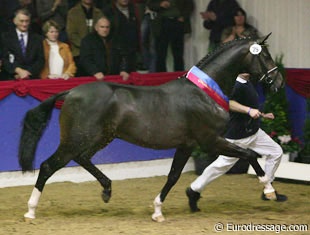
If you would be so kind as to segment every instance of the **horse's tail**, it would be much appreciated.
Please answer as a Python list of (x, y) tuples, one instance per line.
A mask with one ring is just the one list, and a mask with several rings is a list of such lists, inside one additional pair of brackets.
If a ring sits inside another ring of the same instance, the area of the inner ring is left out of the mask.
[(49, 120), (51, 116), (52, 111), (56, 101), (64, 98), (70, 91), (64, 91), (53, 96), (49, 98), (36, 107), (32, 109), (27, 112), (23, 121), (23, 127), (20, 139), (19, 150), (19, 163), (21, 167), (23, 172), (28, 171), (33, 171), (33, 163), (37, 146), (38, 143)]

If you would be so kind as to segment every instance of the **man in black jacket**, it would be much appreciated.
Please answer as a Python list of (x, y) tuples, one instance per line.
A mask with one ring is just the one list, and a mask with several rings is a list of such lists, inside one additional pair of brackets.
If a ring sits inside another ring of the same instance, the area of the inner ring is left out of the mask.
[(166, 61), (167, 63), (167, 56), (169, 45), (171, 48), (173, 59), (173, 71), (184, 71), (184, 34), (191, 33), (190, 17), (194, 9), (194, 0), (148, 0), (147, 5), (151, 10), (157, 12), (157, 16), (155, 20), (152, 25), (152, 30), (154, 33), (156, 49), (156, 60), (157, 64), (156, 68), (157, 72), (166, 72), (167, 70)]
[(2, 80), (11, 80), (15, 79), (19, 80), (26, 79), (34, 79), (39, 78), (39, 74), (44, 65), (44, 54), (42, 42), (43, 38), (41, 36), (29, 31), (29, 27), (31, 18), (31, 15), (27, 9), (20, 9), (16, 11), (15, 16), (13, 21), (15, 25), (15, 29), (11, 30), (2, 34), (1, 43), (3, 47), (3, 71)]
[[(114, 75), (119, 69), (119, 65), (121, 62), (124, 66), (121, 68), (129, 73), (135, 71), (137, 67), (137, 55), (139, 46), (139, 42), (138, 23), (135, 11), (135, 6), (131, 1), (127, 0), (114, 0), (111, 4), (104, 8), (103, 11), (104, 15), (111, 21), (111, 29), (112, 47), (111, 47), (113, 59), (112, 60), (111, 69)], [(126, 60), (126, 64), (123, 63), (124, 58)]]
[(90, 33), (82, 39), (81, 43), (80, 52), (80, 64), (82, 65), (84, 72), (88, 75), (93, 76), (97, 79), (100, 80), (104, 79), (105, 75), (110, 74), (118, 74), (122, 76), (123, 80), (128, 80), (129, 74), (122, 68), (127, 67), (122, 63), (127, 63), (124, 58), (120, 64), (119, 62), (119, 71), (114, 71), (111, 68), (111, 64), (114, 56), (111, 51), (111, 41), (109, 37), (110, 31), (110, 23), (109, 19), (103, 16), (96, 22), (95, 27), (95, 31)]
[(94, 76), (96, 79), (101, 80), (103, 79), (105, 75), (109, 74), (108, 57), (108, 36), (110, 32), (110, 21), (103, 17), (96, 22), (95, 27), (95, 31), (90, 33), (84, 37), (81, 41), (80, 54), (80, 63), (86, 75)]

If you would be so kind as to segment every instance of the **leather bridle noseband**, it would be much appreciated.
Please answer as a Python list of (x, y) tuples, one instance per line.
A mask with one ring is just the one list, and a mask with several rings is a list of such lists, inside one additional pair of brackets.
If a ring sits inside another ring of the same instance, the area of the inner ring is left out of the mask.
[(274, 81), (274, 79), (269, 76), (270, 74), (271, 73), (275, 71), (279, 72), (278, 71), (278, 67), (276, 66), (266, 72), (259, 80), (259, 82), (265, 82), (267, 84), (272, 84)]

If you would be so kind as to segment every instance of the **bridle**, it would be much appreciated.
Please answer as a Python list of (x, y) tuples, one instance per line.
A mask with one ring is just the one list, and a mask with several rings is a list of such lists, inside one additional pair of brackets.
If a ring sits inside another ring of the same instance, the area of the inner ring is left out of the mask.
[[(259, 52), (254, 54), (249, 50), (249, 53), (251, 53), (253, 57), (252, 57), (253, 59), (256, 58), (259, 60), (259, 65), (260, 63), (261, 68), (266, 68), (263, 70), (267, 70), (258, 80), (259, 82), (263, 82), (267, 84), (268, 85), (270, 85), (274, 83), (274, 79), (270, 76), (270, 74), (276, 71), (278, 74), (278, 67), (276, 66), (268, 70), (264, 64), (260, 58), (261, 54), (261, 47), (265, 46), (264, 43), (259, 43), (259, 44), (255, 42), (252, 46), (254, 45), (259, 47), (260, 49), (260, 51)], [(276, 77), (275, 75), (274, 77)]]
[(275, 71), (279, 72), (278, 71), (278, 67), (276, 66), (266, 72), (259, 80), (259, 82), (265, 82), (265, 83), (270, 85), (271, 84), (274, 82), (274, 79), (268, 75), (271, 75), (269, 74)]

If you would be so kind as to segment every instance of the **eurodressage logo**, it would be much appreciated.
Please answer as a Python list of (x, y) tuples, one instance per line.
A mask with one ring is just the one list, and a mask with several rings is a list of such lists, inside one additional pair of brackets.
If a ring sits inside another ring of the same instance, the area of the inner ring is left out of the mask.
[(209, 75), (205, 73), (197, 67), (193, 66), (189, 71), (186, 76), (188, 79), (201, 89), (207, 94), (218, 104), (227, 111), (229, 111), (229, 101), (226, 95), (224, 95), (221, 89), (218, 85)]

